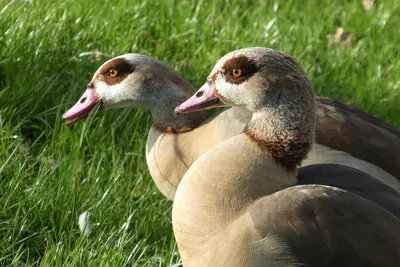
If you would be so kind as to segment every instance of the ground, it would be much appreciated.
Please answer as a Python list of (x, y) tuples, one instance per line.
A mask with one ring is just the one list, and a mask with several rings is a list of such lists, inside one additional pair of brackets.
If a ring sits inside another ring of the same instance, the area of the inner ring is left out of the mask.
[[(66, 127), (60, 115), (76, 102), (100, 64), (111, 57), (130, 52), (142, 53), (161, 59), (183, 74), (196, 87), (201, 85), (219, 57), (232, 50), (252, 46), (270, 47), (295, 57), (304, 68), (312, 81), (317, 94), (345, 102), (372, 114), (396, 127), (400, 127), (400, 45), (400, 2), (396, 0), (374, 1), (321, 1), (317, 0), (255, 1), (179, 1), (167, 0), (163, 1), (35, 0), (2, 0), (0, 4), (0, 266), (7, 266), (147, 266), (179, 266), (179, 259), (171, 225), (171, 203), (163, 198), (154, 185), (147, 170), (144, 158), (145, 141), (151, 118), (147, 111), (125, 110), (104, 111), (73, 127)], [(90, 212), (91, 234), (83, 235), (77, 226), (78, 216), (84, 212)], [(368, 2), (373, 2), (371, 9), (362, 5)]]

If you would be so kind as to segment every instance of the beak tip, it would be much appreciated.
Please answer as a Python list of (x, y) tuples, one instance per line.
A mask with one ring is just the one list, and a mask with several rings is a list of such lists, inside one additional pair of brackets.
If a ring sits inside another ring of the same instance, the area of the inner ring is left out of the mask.
[(182, 112), (182, 108), (181, 110), (180, 106), (179, 106), (174, 109), (174, 113), (175, 115), (183, 113)]

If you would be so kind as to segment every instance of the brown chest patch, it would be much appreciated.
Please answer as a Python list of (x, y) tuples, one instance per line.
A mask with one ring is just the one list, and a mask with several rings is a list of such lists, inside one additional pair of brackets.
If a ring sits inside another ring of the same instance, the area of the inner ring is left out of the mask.
[(205, 121), (207, 120), (207, 116), (201, 116), (194, 119), (184, 125), (171, 125), (160, 123), (156, 123), (155, 121), (152, 125), (152, 128), (157, 131), (169, 134), (178, 134), (187, 132), (191, 131), (196, 128), (200, 125)]
[(279, 164), (284, 168), (289, 171), (295, 171), (296, 167), (300, 165), (301, 163), (306, 157), (311, 148), (312, 144), (310, 143), (297, 140), (289, 140), (285, 139), (277, 140), (273, 141), (267, 140), (249, 130), (245, 130), (245, 134), (253, 141), (262, 149), (267, 150), (270, 156)]
[[(259, 71), (259, 69), (254, 60), (252, 60), (246, 56), (242, 55), (240, 55), (230, 59), (225, 62), (222, 68), (222, 70), (225, 75), (225, 79), (228, 83), (239, 84), (240, 84), (247, 80), (257, 72)], [(234, 70), (240, 70), (240, 75), (236, 77), (234, 74)]]
[(196, 127), (182, 126), (171, 126), (160, 123), (153, 123), (152, 127), (153, 127), (154, 130), (165, 133), (170, 134), (178, 134), (188, 132), (194, 129)]
[[(121, 82), (130, 74), (134, 72), (135, 68), (135, 66), (130, 63), (123, 58), (116, 58), (112, 60), (103, 65), (102, 67), (97, 74), (94, 79), (102, 80), (103, 81), (109, 85), (113, 85), (117, 84)], [(110, 76), (113, 71), (117, 71), (117, 75), (114, 77)]]

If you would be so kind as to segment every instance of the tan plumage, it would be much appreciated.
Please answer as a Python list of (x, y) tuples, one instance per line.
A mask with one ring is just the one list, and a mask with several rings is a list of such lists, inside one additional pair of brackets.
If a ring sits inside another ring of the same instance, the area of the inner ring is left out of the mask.
[[(178, 188), (173, 207), (173, 227), (184, 267), (203, 266), (343, 266), (398, 266), (400, 262), (400, 220), (380, 206), (356, 194), (357, 190), (364, 191), (364, 187), (356, 189), (350, 186), (346, 190), (319, 184), (298, 185), (295, 166), (305, 158), (311, 147), (315, 129), (315, 115), (314, 98), (311, 86), (304, 73), (294, 60), (282, 54), (266, 48), (249, 48), (229, 53), (220, 60), (210, 75), (207, 83), (191, 98), (176, 110), (183, 112), (205, 108), (218, 97), (222, 102), (245, 107), (254, 114), (243, 132), (223, 142), (202, 155), (187, 171)], [(233, 68), (240, 68), (244, 74), (239, 80), (231, 77)], [(370, 180), (370, 176), (358, 173), (359, 182)], [(335, 166), (331, 166), (318, 170), (322, 175)], [(321, 177), (321, 184), (336, 180)], [(392, 190), (394, 201), (398, 203), (399, 195)], [(298, 162), (293, 162), (293, 156)], [(207, 97), (199, 100), (203, 95)]]

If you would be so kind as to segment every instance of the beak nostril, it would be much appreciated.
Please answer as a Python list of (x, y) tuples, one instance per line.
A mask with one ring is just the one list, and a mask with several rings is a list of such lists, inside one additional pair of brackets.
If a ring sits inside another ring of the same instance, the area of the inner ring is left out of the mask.
[(80, 101), (81, 105), (82, 104), (87, 100), (87, 97), (83, 97)]
[(203, 96), (204, 92), (205, 91), (200, 91), (196, 93), (196, 97), (200, 97)]

